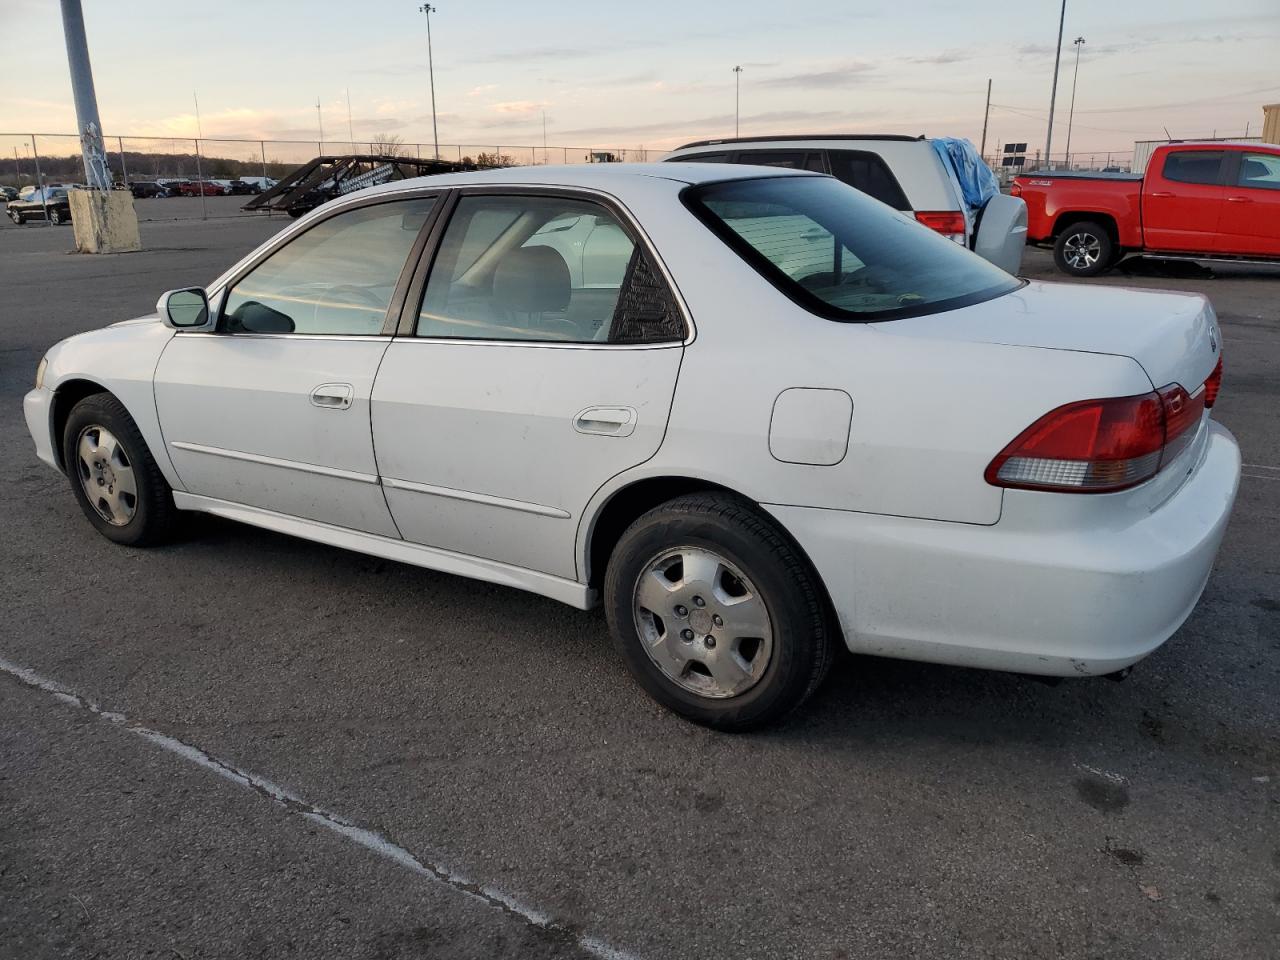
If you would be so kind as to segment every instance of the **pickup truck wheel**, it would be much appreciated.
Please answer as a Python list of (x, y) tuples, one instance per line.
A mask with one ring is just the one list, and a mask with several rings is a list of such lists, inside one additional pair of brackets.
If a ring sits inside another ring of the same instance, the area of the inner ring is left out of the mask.
[(733, 496), (700, 494), (673, 499), (641, 516), (625, 531), (610, 557), (605, 584), (606, 613), (616, 645), (637, 682), (657, 702), (687, 719), (725, 731), (746, 730), (773, 722), (802, 703), (821, 683), (833, 659), (834, 646), (817, 577), (775, 522), (748, 503)]
[(1054, 248), (1055, 263), (1062, 272), (1079, 277), (1095, 276), (1112, 265), (1115, 246), (1108, 231), (1101, 225), (1088, 221), (1075, 223), (1064, 229), (1057, 237)]
[(117, 543), (132, 546), (146, 546), (165, 541), (173, 530), (177, 512), (170, 489), (132, 417), (115, 397), (105, 392), (82, 399), (71, 411), (63, 433), (63, 456), (73, 492), (86, 517), (100, 534)]

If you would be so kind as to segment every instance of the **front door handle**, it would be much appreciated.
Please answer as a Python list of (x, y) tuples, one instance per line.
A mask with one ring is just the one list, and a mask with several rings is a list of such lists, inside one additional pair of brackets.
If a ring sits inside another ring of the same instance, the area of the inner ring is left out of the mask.
[(1248, 203), (1252, 202), (1252, 198), (1241, 196), (1227, 196), (1226, 201), (1234, 203)]
[(1170, 192), (1160, 191), (1156, 191), (1158, 192), (1153, 192), (1149, 195), (1154, 198), (1170, 198), (1174, 197), (1174, 193)]
[(609, 436), (625, 437), (633, 433), (637, 423), (638, 415), (634, 408), (622, 406), (597, 406), (586, 408), (577, 414), (573, 421), (574, 429), (581, 433)]
[(326, 383), (316, 387), (311, 391), (310, 400), (312, 405), (326, 409), (344, 410), (351, 407), (355, 390), (351, 384), (341, 383)]

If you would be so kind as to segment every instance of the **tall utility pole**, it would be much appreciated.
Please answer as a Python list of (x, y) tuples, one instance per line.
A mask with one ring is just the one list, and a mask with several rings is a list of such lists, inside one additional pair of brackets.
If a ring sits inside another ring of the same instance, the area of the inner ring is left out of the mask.
[(981, 142), (980, 153), (980, 157), (985, 158), (985, 147), (987, 140), (992, 84), (992, 79), (989, 77), (988, 82), (984, 120)]
[(355, 148), (354, 133), (353, 129), (351, 103), (348, 87), (345, 92), (346, 96), (348, 111), (348, 117), (349, 135), (352, 146), (351, 148), (353, 153), (358, 152)]
[(1073, 118), (1080, 57), (1081, 51), (1086, 42), (1084, 37), (1080, 36), (1074, 42), (1076, 49), (1075, 71), (1074, 71), (1066, 146), (1066, 164), (1070, 170), (1070, 149)]
[(430, 21), (430, 15), (438, 10), (430, 4), (422, 4), (418, 9), (426, 15), (427, 23), (430, 91), (431, 95), (433, 131), (434, 153), (435, 160), (440, 158), (437, 122), (436, 103), (434, 88), (433, 58)]
[(735, 74), (735, 137), (739, 136), (740, 104), (740, 78), (743, 68), (739, 65), (735, 65), (732, 69)]
[(319, 140), (318, 144), (321, 154), (323, 154), (323, 141), (324, 143), (321, 107), (321, 101), (319, 97), (317, 97), (316, 106), (318, 121)]
[(1062, 0), (1057, 45), (1055, 49), (1055, 64), (1052, 87), (1045, 152), (1045, 164), (1047, 169), (1052, 169), (1051, 151), (1055, 105), (1060, 63), (1060, 57), (1065, 17), (1066, 0)]
[(94, 190), (111, 191), (111, 178), (106, 161), (105, 145), (103, 140), (80, 0), (61, 0), (61, 7), (68, 61), (70, 69), (74, 102), (87, 184)]

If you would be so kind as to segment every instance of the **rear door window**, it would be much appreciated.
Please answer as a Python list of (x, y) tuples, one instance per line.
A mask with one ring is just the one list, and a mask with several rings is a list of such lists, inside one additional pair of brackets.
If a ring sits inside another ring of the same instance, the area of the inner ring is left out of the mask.
[(735, 162), (741, 164), (783, 167), (793, 169), (806, 169), (807, 151), (741, 151), (736, 154)]
[(1226, 153), (1222, 151), (1179, 151), (1171, 153), (1166, 157), (1162, 172), (1165, 179), (1176, 182), (1195, 184), (1217, 185), (1221, 183), (1221, 172)]
[(1243, 187), (1280, 190), (1280, 156), (1268, 154), (1243, 154), (1237, 184)]
[(868, 151), (830, 150), (828, 156), (832, 175), (843, 182), (898, 210), (909, 211), (911, 206), (898, 182), (883, 159), (877, 154)]

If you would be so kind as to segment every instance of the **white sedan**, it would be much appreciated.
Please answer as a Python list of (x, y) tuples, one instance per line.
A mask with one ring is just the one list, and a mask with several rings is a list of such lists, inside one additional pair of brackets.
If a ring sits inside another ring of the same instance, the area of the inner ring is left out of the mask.
[(1240, 457), (1233, 437), (1210, 418), (1222, 371), (1217, 318), (1201, 296), (1021, 282), (920, 224), (827, 176), (757, 167), (669, 164), (518, 168), (397, 182), (334, 200), (289, 227), (204, 288), (165, 293), (155, 315), (70, 337), (42, 359), (24, 411), (40, 459), (65, 473), (88, 520), (111, 541), (135, 546), (162, 540), (181, 511), (202, 511), (373, 555), (529, 590), (586, 609), (602, 598), (617, 647), (643, 689), (678, 714), (727, 730), (767, 723), (802, 702), (821, 683), (836, 650), (1045, 675), (1100, 675), (1120, 672), (1164, 643), (1188, 616), (1206, 583), (1237, 491)]

